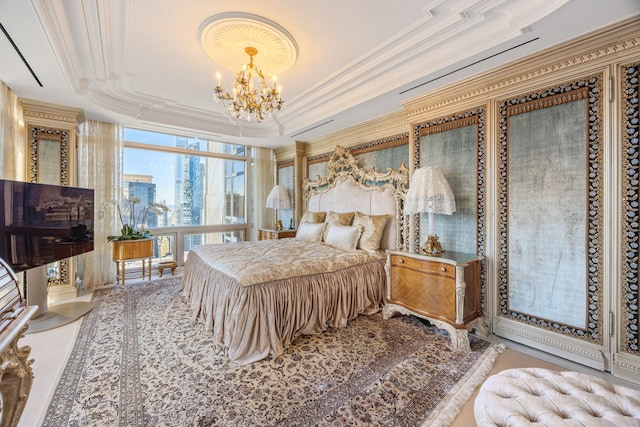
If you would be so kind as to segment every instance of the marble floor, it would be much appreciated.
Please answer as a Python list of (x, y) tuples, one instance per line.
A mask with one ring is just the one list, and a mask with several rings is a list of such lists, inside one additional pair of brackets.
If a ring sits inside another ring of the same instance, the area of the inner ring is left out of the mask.
[[(31, 357), (36, 360), (32, 366), (35, 378), (32, 389), (18, 427), (35, 427), (40, 426), (52, 394), (73, 346), (81, 321), (81, 319), (57, 328), (36, 333), (28, 334), (20, 341), (20, 345), (27, 345), (31, 347)], [(614, 377), (609, 373), (597, 371), (518, 344), (496, 338), (491, 339), (503, 343), (508, 347), (499, 357), (489, 375), (493, 374), (505, 369), (524, 367), (539, 367), (560, 370), (573, 370), (591, 374), (600, 377), (617, 384), (640, 389), (640, 385), (632, 384)], [(477, 390), (451, 425), (455, 427), (474, 427), (473, 404)], [(90, 301), (91, 295), (87, 293), (71, 300), (82, 301)], [(70, 300), (63, 300), (50, 303), (49, 307), (70, 302)]]

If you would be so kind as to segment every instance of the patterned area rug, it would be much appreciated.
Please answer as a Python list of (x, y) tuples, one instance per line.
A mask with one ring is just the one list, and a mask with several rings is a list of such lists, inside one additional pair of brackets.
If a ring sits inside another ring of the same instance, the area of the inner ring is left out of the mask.
[(409, 315), (385, 320), (379, 315), (357, 317), (345, 328), (331, 329), (320, 335), (300, 337), (282, 356), (239, 367), (231, 365), (226, 356), (214, 354), (212, 338), (200, 325), (191, 323), (186, 301), (178, 295), (180, 278), (170, 277), (147, 283), (132, 283), (123, 293), (119, 288), (99, 290), (93, 294), (94, 308), (84, 319), (71, 354), (46, 413), (42, 426), (263, 426), (370, 425), (429, 426), (448, 425), (474, 390), (484, 379), (503, 347), (470, 336), (472, 352), (452, 350), (445, 335)]

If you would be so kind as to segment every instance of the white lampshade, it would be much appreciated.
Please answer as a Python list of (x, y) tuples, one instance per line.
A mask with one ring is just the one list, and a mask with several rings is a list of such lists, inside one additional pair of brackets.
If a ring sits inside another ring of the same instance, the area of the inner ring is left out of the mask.
[(266, 207), (276, 209), (291, 209), (291, 204), (289, 196), (286, 187), (279, 185), (275, 185), (272, 190), (269, 194), (267, 198)]
[(414, 171), (405, 200), (404, 209), (404, 214), (430, 213), (451, 215), (456, 209), (454, 196), (450, 186), (438, 168), (427, 166), (418, 169)]

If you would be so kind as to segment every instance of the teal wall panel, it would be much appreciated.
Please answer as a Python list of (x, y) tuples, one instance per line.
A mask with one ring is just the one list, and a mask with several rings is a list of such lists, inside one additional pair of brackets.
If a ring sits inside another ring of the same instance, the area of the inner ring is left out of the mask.
[[(420, 141), (420, 167), (429, 166), (435, 166), (440, 169), (452, 189), (456, 202), (456, 212), (452, 215), (435, 215), (434, 222), (434, 233), (438, 235), (441, 243), (445, 250), (469, 253), (476, 253), (476, 227), (477, 211), (476, 206), (477, 184), (476, 174), (477, 142), (477, 125), (470, 125), (421, 136)], [(428, 233), (428, 214), (422, 214), (420, 224), (420, 245), (424, 244)]]

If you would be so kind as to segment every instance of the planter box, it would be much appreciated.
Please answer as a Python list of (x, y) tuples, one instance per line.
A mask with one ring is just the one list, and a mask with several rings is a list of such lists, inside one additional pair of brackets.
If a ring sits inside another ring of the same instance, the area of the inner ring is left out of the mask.
[[(125, 283), (125, 261), (129, 261), (133, 260), (142, 259), (142, 277), (148, 276), (148, 280), (151, 281), (151, 264), (153, 253), (153, 238), (146, 238), (135, 240), (116, 240), (112, 241), (113, 246), (112, 259), (116, 264), (117, 282), (121, 283), (123, 290)], [(145, 260), (148, 264), (148, 274), (145, 270)]]

